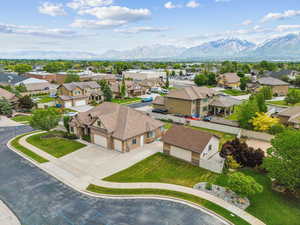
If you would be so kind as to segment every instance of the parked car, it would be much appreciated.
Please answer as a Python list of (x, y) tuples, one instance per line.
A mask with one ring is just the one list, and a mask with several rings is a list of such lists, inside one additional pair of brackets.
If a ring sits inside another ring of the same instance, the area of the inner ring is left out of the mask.
[(191, 120), (201, 120), (199, 118), (190, 116), (186, 116), (185, 118)]
[(212, 118), (211, 116), (206, 116), (203, 118), (203, 122), (204, 121), (210, 122)]
[(165, 89), (161, 89), (160, 92), (162, 94), (168, 94), (169, 92), (169, 91)]
[(142, 98), (141, 102), (152, 102), (153, 100), (153, 98), (152, 97), (148, 97), (146, 98)]
[(168, 110), (166, 109), (153, 109), (152, 112), (157, 113), (163, 114), (167, 114), (168, 112)]

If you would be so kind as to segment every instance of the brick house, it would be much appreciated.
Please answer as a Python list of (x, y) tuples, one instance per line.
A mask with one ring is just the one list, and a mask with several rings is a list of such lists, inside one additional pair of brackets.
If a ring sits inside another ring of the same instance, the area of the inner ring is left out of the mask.
[(71, 131), (75, 134), (80, 137), (87, 135), (91, 136), (91, 142), (100, 146), (106, 148), (121, 152), (128, 152), (139, 147), (141, 147), (145, 144), (153, 142), (164, 134), (164, 124), (161, 122), (152, 118), (141, 112), (126, 106), (114, 103), (105, 102), (100, 105), (86, 112), (77, 114), (70, 122)]
[[(142, 96), (140, 95), (145, 95), (147, 91), (147, 89), (141, 86), (138, 82), (129, 80), (127, 80), (125, 81), (126, 89), (126, 97), (132, 98), (133, 97)], [(115, 82), (111, 84), (111, 88), (113, 92), (114, 97), (116, 98), (120, 98), (121, 96), (120, 90), (120, 86), (122, 83), (122, 81), (118, 82)]]
[(98, 85), (98, 83), (94, 81), (89, 81), (91, 82), (77, 82), (67, 83), (60, 85), (57, 89), (57, 103), (62, 105), (62, 107), (66, 108), (74, 106), (81, 106), (86, 105), (93, 101), (98, 102), (102, 102), (103, 100), (102, 93), (100, 85)]
[(258, 80), (258, 84), (260, 84), (262, 86), (267, 86), (272, 88), (273, 95), (284, 96), (288, 94), (289, 84), (281, 80), (271, 77), (263, 77), (259, 79)]
[(215, 91), (206, 87), (202, 87), (193, 86), (171, 91), (170, 93), (163, 97), (159, 97), (154, 100), (153, 105), (154, 108), (167, 109), (170, 114), (176, 114), (201, 117), (207, 115), (209, 111), (209, 107), (210, 103), (214, 100), (215, 96)]
[(174, 125), (173, 127), (168, 130), (162, 139), (163, 143), (163, 152), (166, 154), (188, 162), (192, 164), (212, 171), (218, 173), (222, 173), (223, 168), (224, 164), (224, 159), (219, 156), (219, 146), (220, 138), (207, 132), (181, 126)]
[(223, 74), (220, 74), (217, 79), (217, 83), (219, 87), (227, 88), (236, 89), (240, 87), (240, 77), (235, 73), (227, 73)]

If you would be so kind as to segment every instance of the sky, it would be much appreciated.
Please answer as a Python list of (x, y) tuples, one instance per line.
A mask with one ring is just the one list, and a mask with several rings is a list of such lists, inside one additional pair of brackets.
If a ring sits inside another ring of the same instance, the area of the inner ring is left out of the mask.
[(174, 0), (170, 1), (166, 0), (46, 0), (8, 0), (1, 2), (0, 15), (0, 52), (8, 52), (32, 50), (41, 51), (74, 51), (89, 52), (100, 54), (108, 50), (124, 50), (142, 46), (161, 45), (172, 45), (180, 47), (192, 47), (209, 41), (227, 38), (239, 38), (257, 43), (261, 43), (269, 39), (287, 34), (300, 32), (300, 7), (299, 0)]

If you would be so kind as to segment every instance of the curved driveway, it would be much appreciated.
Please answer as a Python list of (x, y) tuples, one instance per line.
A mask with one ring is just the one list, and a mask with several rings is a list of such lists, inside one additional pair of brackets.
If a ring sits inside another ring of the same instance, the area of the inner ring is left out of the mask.
[(130, 199), (126, 200), (93, 198), (77, 192), (50, 176), (7, 148), (6, 144), (8, 140), (17, 135), (32, 130), (29, 126), (15, 127), (0, 128), (0, 199), (8, 205), (14, 212), (20, 220), (23, 225), (119, 225), (211, 225), (225, 224), (217, 218), (198, 210), (183, 204), (165, 200), (141, 199)]

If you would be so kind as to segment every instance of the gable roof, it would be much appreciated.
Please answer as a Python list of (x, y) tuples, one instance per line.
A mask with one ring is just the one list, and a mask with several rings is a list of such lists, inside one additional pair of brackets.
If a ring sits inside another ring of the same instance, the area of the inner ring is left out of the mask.
[(89, 88), (93, 89), (98, 88), (100, 88), (100, 85), (95, 81), (89, 81), (87, 82), (77, 82), (65, 83), (60, 86), (62, 86), (66, 88), (67, 90), (71, 91), (76, 89), (77, 88), (84, 89)]
[(205, 87), (190, 86), (185, 88), (171, 91), (167, 96), (167, 97), (174, 98), (182, 99), (186, 100), (190, 100), (203, 99), (208, 97), (212, 97), (216, 92), (212, 89)]
[(260, 83), (262, 85), (276, 86), (289, 85), (289, 84), (281, 80), (271, 77), (263, 77), (259, 79), (258, 78), (258, 83)]
[(296, 115), (300, 114), (300, 106), (293, 106), (295, 107), (290, 107), (279, 112), (278, 115), (281, 116), (291, 117)]
[(23, 85), (32, 84), (36, 84), (45, 83), (49, 83), (48, 81), (40, 79), (34, 78), (30, 78), (26, 79), (22, 81), (15, 84), (16, 85), (25, 84)]
[(275, 77), (276, 78), (280, 78), (284, 76), (289, 76), (297, 73), (297, 71), (293, 70), (283, 69), (285, 70), (275, 71), (271, 71), (266, 73), (267, 76)]
[(15, 94), (12, 93), (2, 88), (0, 88), (0, 97), (2, 97), (6, 99), (7, 100), (12, 100), (16, 97)]
[(218, 96), (218, 97), (213, 100), (210, 104), (211, 106), (222, 107), (231, 107), (236, 105), (240, 105), (242, 102), (231, 97)]
[(194, 129), (185, 127), (183, 126), (173, 125), (166, 133), (162, 138), (163, 142), (174, 146), (188, 150), (199, 153), (201, 154), (211, 139), (211, 138), (216, 137), (218, 137), (210, 133), (199, 130)]
[(235, 83), (240, 82), (240, 77), (235, 73), (226, 73), (219, 75), (228, 83)]
[(80, 124), (91, 126), (95, 121), (99, 119), (106, 129), (108, 133), (111, 133), (114, 138), (121, 140), (126, 140), (128, 139), (156, 129), (165, 125), (161, 122), (152, 118), (141, 112), (124, 105), (117, 104), (115, 103), (105, 102), (100, 105), (86, 112), (77, 114), (74, 119), (74, 120)]

